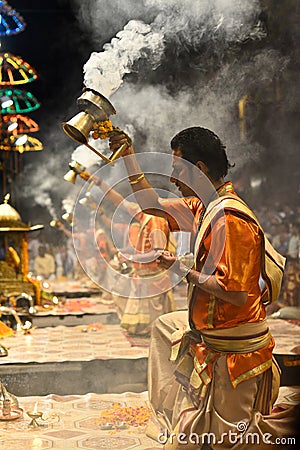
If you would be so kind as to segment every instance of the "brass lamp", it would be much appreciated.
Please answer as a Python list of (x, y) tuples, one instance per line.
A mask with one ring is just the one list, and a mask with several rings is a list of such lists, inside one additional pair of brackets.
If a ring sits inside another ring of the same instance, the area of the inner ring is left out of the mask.
[(85, 171), (85, 167), (78, 162), (74, 160), (69, 163), (69, 164), (69, 166), (70, 170), (68, 171), (64, 177), (64, 180), (68, 181), (74, 184), (75, 184), (77, 175), (78, 175), (84, 171)]
[(86, 146), (92, 150), (106, 162), (111, 163), (121, 156), (122, 151), (126, 148), (127, 144), (123, 144), (110, 158), (108, 158), (93, 147), (88, 142), (89, 133), (91, 132), (94, 127), (95, 123), (108, 121), (111, 115), (116, 113), (115, 109), (108, 99), (101, 94), (91, 89), (85, 89), (82, 95), (77, 100), (77, 104), (82, 111), (73, 117), (68, 121), (62, 123), (63, 130), (69, 137), (78, 143)]

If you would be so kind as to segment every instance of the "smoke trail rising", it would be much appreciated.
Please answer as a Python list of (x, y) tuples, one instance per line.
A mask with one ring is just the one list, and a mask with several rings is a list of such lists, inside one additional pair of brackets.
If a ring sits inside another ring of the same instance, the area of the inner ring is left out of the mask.
[(117, 33), (116, 37), (108, 44), (103, 47), (104, 51), (99, 53), (94, 52), (84, 67), (85, 76), (84, 83), (87, 88), (91, 88), (101, 93), (108, 98), (120, 87), (125, 73), (130, 73), (136, 60), (142, 57), (151, 59), (154, 65), (157, 65), (163, 53), (163, 33), (152, 32), (150, 26), (138, 21), (130, 21), (121, 32)]
[[(259, 2), (242, 2), (238, 0), (221, 0), (196, 2), (192, 1), (182, 2), (175, 0), (170, 2), (159, 0), (149, 0), (143, 2), (146, 16), (147, 8), (151, 8), (154, 18), (151, 24), (147, 24), (140, 20), (130, 20), (111, 42), (104, 45), (102, 52), (93, 52), (84, 67), (84, 85), (102, 93), (109, 98), (122, 84), (124, 75), (133, 71), (136, 63), (139, 59), (143, 59), (150, 63), (153, 70), (159, 66), (166, 49), (165, 44), (172, 44), (176, 51), (180, 52), (188, 46), (197, 49), (201, 46), (206, 47), (205, 51), (207, 55), (216, 53), (220, 56), (230, 44), (243, 42), (247, 39), (261, 39), (264, 35), (263, 29), (257, 25), (257, 15), (259, 11)], [(90, 2), (86, 7), (94, 11), (94, 18), (99, 12), (100, 2)], [(93, 21), (91, 13), (88, 18)], [(202, 65), (207, 65), (207, 59)]]
[(68, 197), (62, 200), (62, 206), (63, 210), (67, 213), (71, 213), (73, 211), (74, 207), (74, 199), (70, 197)]
[[(114, 123), (124, 129), (129, 123), (132, 128), (128, 135), (134, 138), (134, 145), (137, 151), (159, 151), (168, 152), (170, 138), (181, 129), (188, 126), (199, 125), (213, 129), (227, 145), (230, 160), (236, 163), (236, 171), (251, 162), (256, 166), (268, 159), (264, 171), (273, 178), (275, 162), (280, 168), (280, 178), (284, 175), (282, 171), (283, 166), (288, 175), (299, 166), (299, 156), (297, 140), (299, 97), (296, 71), (291, 65), (297, 58), (299, 36), (297, 15), (292, 1), (280, 2), (273, 0), (185, 0), (184, 2), (177, 0), (72, 0), (71, 4), (77, 17), (79, 25), (92, 44), (86, 48), (86, 64), (91, 53), (98, 67), (94, 69), (96, 89), (108, 96), (112, 95), (117, 114), (113, 119)], [(61, 118), (51, 117), (46, 126), (51, 130), (44, 140), (50, 142), (44, 154), (45, 162), (37, 168), (29, 164), (24, 175), (25, 183), (21, 183), (22, 189), (31, 199), (35, 191), (48, 192), (55, 204), (71, 192), (76, 196), (77, 187), (67, 182), (59, 182), (67, 170), (74, 151), (74, 143), (57, 133), (60, 123), (74, 114), (74, 91), (80, 92), (81, 87), (69, 71), (65, 90), (76, 83), (72, 93), (72, 104), (61, 103)], [(249, 115), (248, 120), (255, 129), (256, 136), (249, 136), (249, 142), (241, 142), (238, 112), (238, 100), (246, 94), (253, 98), (246, 106)], [(275, 77), (282, 81), (280, 102), (271, 104), (266, 94)], [(90, 143), (109, 157), (110, 152), (106, 141), (99, 140)], [(88, 168), (90, 151), (85, 146), (78, 161)], [(266, 143), (256, 138), (258, 133), (269, 135)], [(66, 50), (80, 40), (69, 37), (70, 43), (66, 42)], [(267, 13), (267, 22), (261, 20), (261, 5)], [(256, 121), (255, 115), (261, 109), (265, 114), (261, 120)], [(102, 90), (102, 72), (109, 80)], [(102, 58), (107, 59), (108, 66), (101, 67)], [(286, 45), (285, 37), (290, 34), (290, 47)], [(127, 39), (130, 34), (136, 35), (136, 41)], [(115, 71), (110, 79), (109, 67)], [(156, 35), (157, 41), (151, 41), (151, 35)], [(289, 14), (287, 5), (293, 6)], [(151, 42), (158, 46), (151, 47)]]
[[(71, 159), (81, 164), (86, 168), (95, 164), (99, 162), (99, 156), (94, 153), (84, 145), (81, 145), (76, 148), (72, 154)], [(100, 141), (95, 141), (94, 140), (93, 145), (97, 150), (101, 151), (104, 146), (103, 142), (99, 140)]]
[(49, 192), (43, 191), (45, 192), (40, 192), (36, 195), (34, 199), (36, 203), (37, 204), (41, 206), (46, 208), (49, 213), (50, 216), (54, 219), (58, 219), (58, 214), (56, 209), (54, 206)]

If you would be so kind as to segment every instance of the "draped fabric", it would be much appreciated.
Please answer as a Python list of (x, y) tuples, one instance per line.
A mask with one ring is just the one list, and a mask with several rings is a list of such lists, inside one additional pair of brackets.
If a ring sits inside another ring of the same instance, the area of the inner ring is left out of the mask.
[[(167, 271), (161, 271), (158, 267), (156, 260), (148, 262), (133, 262), (134, 273), (131, 291), (128, 299), (124, 299), (125, 304), (121, 319), (121, 326), (131, 334), (142, 335), (150, 334), (151, 326), (154, 320), (162, 314), (175, 310), (173, 295), (170, 289), (170, 278)], [(145, 254), (152, 249), (163, 249), (167, 247), (169, 236), (169, 229), (167, 220), (161, 217), (157, 217), (146, 214), (141, 211), (137, 204), (126, 202), (126, 207), (129, 213), (134, 217), (136, 221), (131, 223), (129, 230), (129, 243), (133, 248), (135, 253)]]
[[(248, 291), (248, 298), (245, 304), (240, 307), (213, 297), (199, 288), (196, 289), (190, 312), (192, 322), (197, 330), (204, 330), (210, 328), (223, 329), (250, 322), (258, 322), (264, 320), (266, 316), (266, 312), (261, 300), (261, 290), (259, 284), (261, 272), (261, 236), (258, 225), (253, 223), (230, 212), (226, 212), (224, 217), (219, 218), (213, 225), (213, 229), (204, 240), (198, 252), (197, 263), (197, 269), (200, 270), (209, 253), (213, 261), (215, 253), (218, 256), (213, 273), (221, 287), (228, 291)], [(263, 349), (242, 354), (227, 354), (227, 362), (230, 378), (233, 384), (237, 384), (241, 381), (261, 373), (269, 368), (271, 363), (274, 342), (272, 338)], [(183, 225), (185, 229), (189, 227), (195, 229), (195, 225), (201, 216), (203, 206), (199, 199), (188, 198), (186, 199), (171, 199), (163, 200), (162, 204), (168, 216), (183, 218), (182, 223), (175, 223), (169, 220), (169, 224), (173, 232)], [(207, 350), (203, 342), (192, 346), (200, 366), (205, 362), (207, 355)], [(219, 195), (230, 193), (234, 194), (232, 183), (228, 182), (218, 190)], [(194, 223), (188, 222), (191, 218), (188, 212), (192, 212), (194, 219)], [(220, 256), (218, 245), (223, 249)], [(214, 247), (212, 248), (212, 235), (214, 240)], [(226, 237), (225, 242), (222, 236)], [(176, 227), (174, 231), (172, 226)]]
[[(170, 348), (176, 334), (184, 334), (189, 330), (188, 317), (186, 310), (163, 315), (155, 321), (151, 335), (149, 359), (149, 389), (149, 398), (154, 414), (147, 431), (148, 436), (159, 441), (165, 443), (164, 450), (184, 450), (201, 449), (201, 445), (197, 445), (197, 439), (200, 444), (209, 443), (208, 449), (219, 450), (224, 449), (240, 450), (257, 449), (264, 450), (269, 449), (271, 444), (265, 444), (264, 440), (265, 436), (271, 436), (274, 443), (275, 438), (290, 437), (295, 437), (297, 422), (297, 409), (281, 401), (279, 409), (276, 413), (272, 412), (272, 406), (278, 395), (279, 383), (279, 375), (277, 363), (273, 360), (269, 369), (253, 377), (246, 379), (234, 387), (229, 377), (226, 354), (214, 354), (211, 366), (211, 378), (206, 385), (204, 376), (198, 387), (197, 399), (183, 385), (182, 381), (176, 375), (182, 360), (175, 362), (170, 361)], [(187, 351), (185, 360), (186, 377), (193, 381), (191, 375), (194, 368), (193, 354)], [(286, 446), (275, 445), (280, 450)], [(160, 433), (166, 438), (163, 442)], [(180, 445), (180, 440), (187, 442)]]
[[(261, 264), (261, 235), (258, 225), (230, 211), (225, 211), (224, 216), (212, 223), (210, 233), (206, 235), (195, 250), (197, 255), (196, 270), (206, 267), (207, 275), (214, 275), (219, 285), (227, 291), (243, 291), (249, 293), (245, 304), (237, 306), (208, 294), (198, 287), (189, 290), (192, 294), (187, 298), (188, 316), (182, 312), (168, 314), (157, 319), (153, 325), (149, 361), (149, 396), (156, 420), (161, 428), (177, 435), (184, 432), (186, 436), (193, 434), (213, 433), (217, 442), (208, 442), (209, 447), (217, 450), (222, 448), (239, 449), (251, 448), (246, 441), (240, 440), (236, 443), (228, 442), (228, 431), (236, 432), (238, 422), (244, 422), (248, 431), (260, 435), (260, 443), (252, 448), (270, 448), (262, 442), (262, 434), (267, 432), (274, 436), (284, 436), (293, 434), (295, 417), (291, 411), (282, 414), (269, 416), (279, 388), (279, 370), (272, 356), (274, 341), (268, 330), (260, 286)], [(198, 198), (161, 200), (172, 231), (191, 231), (193, 243), (205, 209)], [(168, 440), (165, 446), (166, 450), (201, 448), (201, 446), (188, 443), (180, 444), (175, 438), (172, 443)], [(234, 194), (233, 186), (229, 181), (218, 190), (219, 195)], [(248, 326), (256, 327), (249, 335), (243, 333)], [(235, 350), (230, 351), (230, 339)], [(209, 257), (209, 266), (204, 266)]]

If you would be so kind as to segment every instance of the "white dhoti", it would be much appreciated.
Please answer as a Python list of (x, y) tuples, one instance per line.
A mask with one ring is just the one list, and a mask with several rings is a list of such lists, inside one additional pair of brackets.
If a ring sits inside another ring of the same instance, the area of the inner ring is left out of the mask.
[[(149, 398), (154, 412), (155, 418), (161, 428), (156, 430), (158, 440), (165, 445), (166, 450), (183, 449), (200, 449), (204, 443), (214, 450), (225, 449), (270, 449), (277, 438), (276, 449), (286, 448), (286, 437), (295, 438), (296, 409), (290, 407), (280, 412), (266, 415), (264, 398), (268, 397), (272, 388), (271, 403), (275, 401), (279, 388), (279, 378), (276, 364), (270, 369), (261, 374), (241, 382), (234, 388), (230, 380), (227, 366), (226, 353), (222, 353), (213, 363), (213, 374), (211, 382), (201, 391), (200, 404), (197, 408), (185, 389), (176, 379), (174, 374), (177, 364), (169, 360), (171, 352), (171, 347), (175, 332), (180, 330), (184, 332), (188, 330), (187, 312), (182, 311), (164, 315), (155, 321), (152, 330), (149, 360)], [(155, 433), (152, 428), (150, 435), (154, 438)], [(284, 445), (279, 445), (280, 438)]]

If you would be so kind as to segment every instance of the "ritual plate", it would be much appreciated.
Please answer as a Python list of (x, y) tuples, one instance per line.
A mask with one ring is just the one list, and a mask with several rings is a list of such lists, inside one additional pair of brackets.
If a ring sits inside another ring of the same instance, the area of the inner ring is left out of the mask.
[(0, 417), (0, 421), (10, 421), (15, 420), (21, 417), (23, 413), (23, 410), (20, 408), (12, 408), (10, 414), (4, 416), (1, 410)]

